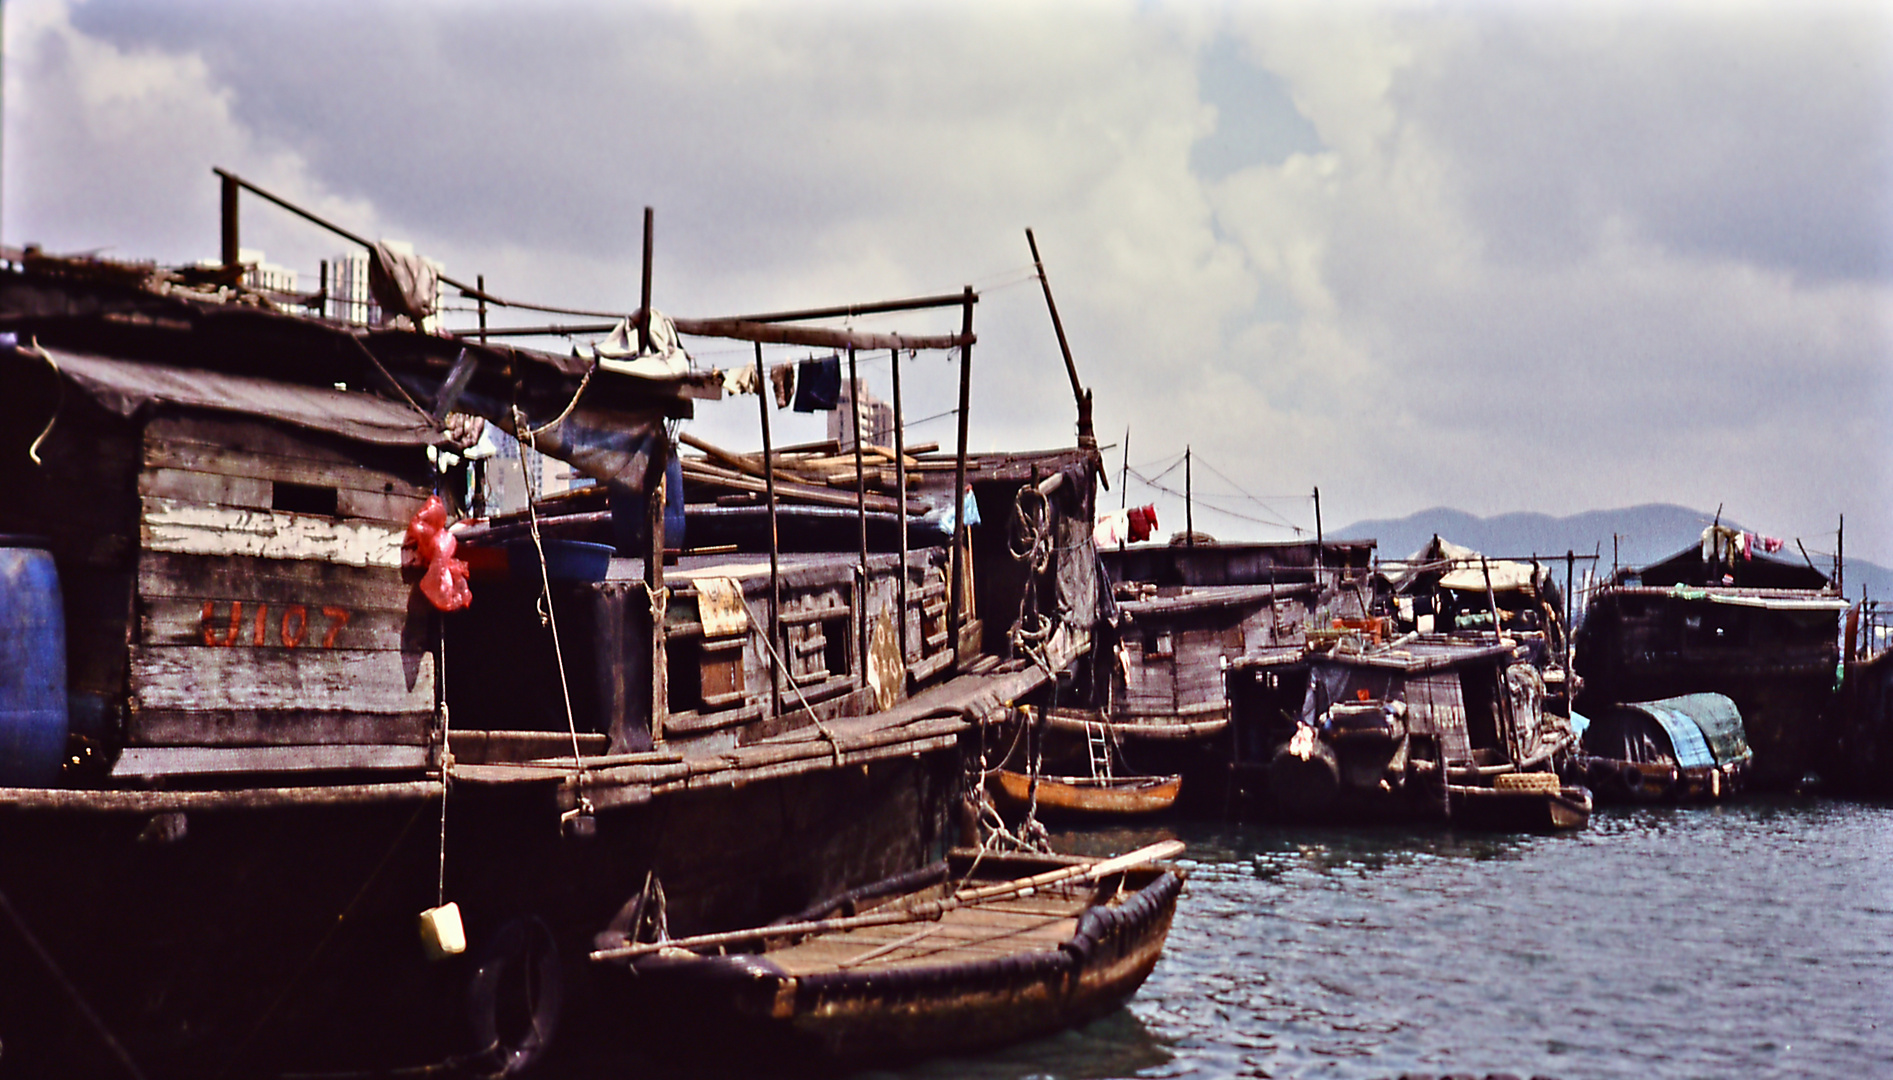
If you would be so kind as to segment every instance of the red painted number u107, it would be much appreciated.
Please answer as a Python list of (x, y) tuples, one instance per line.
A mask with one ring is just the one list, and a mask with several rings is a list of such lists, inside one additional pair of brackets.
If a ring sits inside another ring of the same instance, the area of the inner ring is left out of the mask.
[(247, 614), (242, 600), (230, 600), (227, 618), (219, 617), (219, 601), (205, 600), (202, 608), (200, 631), (203, 645), (229, 648), (239, 645), (266, 646), (335, 648), (339, 634), (352, 618), (349, 609), (333, 606), (320, 606), (319, 617), (327, 622), (324, 626), (312, 629), (309, 606), (301, 604), (282, 604), (276, 613), (268, 603), (253, 603)]

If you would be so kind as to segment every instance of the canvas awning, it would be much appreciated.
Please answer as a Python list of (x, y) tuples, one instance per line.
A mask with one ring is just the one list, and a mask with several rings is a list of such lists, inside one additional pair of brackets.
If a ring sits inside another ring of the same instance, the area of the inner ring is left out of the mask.
[(1736, 705), (1727, 696), (1711, 693), (1697, 693), (1653, 701), (1622, 704), (1620, 708), (1645, 715), (1661, 726), (1669, 737), (1679, 765), (1683, 767), (1704, 767), (1729, 764), (1750, 759), (1752, 754), (1745, 738), (1743, 722)]
[(1389, 561), (1388, 565), (1401, 571), (1393, 582), (1394, 592), (1406, 592), (1425, 573), (1440, 573), (1436, 587), (1450, 590), (1484, 592), (1488, 587), (1488, 575), (1491, 590), (1495, 592), (1522, 591), (1536, 593), (1550, 571), (1532, 563), (1484, 558), (1478, 551), (1436, 537), (1426, 545), (1403, 561)]
[(181, 405), (261, 417), (373, 444), (415, 446), (444, 444), (446, 435), (416, 409), (369, 393), (275, 381), (257, 377), (141, 361), (106, 358), (62, 349), (26, 350), (15, 350), (9, 363), (46, 364), (48, 358), (63, 380), (107, 409), (127, 418), (155, 404)]

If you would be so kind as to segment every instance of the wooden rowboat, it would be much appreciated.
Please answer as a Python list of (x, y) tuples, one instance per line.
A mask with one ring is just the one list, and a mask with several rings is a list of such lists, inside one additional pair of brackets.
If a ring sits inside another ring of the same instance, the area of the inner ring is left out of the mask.
[[(1108, 777), (1043, 776), (1038, 777), (1037, 808), (1040, 816), (1065, 819), (1125, 817), (1152, 814), (1167, 810), (1175, 803), (1181, 788), (1181, 775)], [(1022, 814), (1029, 803), (1031, 777), (1027, 774), (1000, 769), (987, 786), (1002, 814)]]
[[(679, 1047), (687, 1060), (788, 1069), (859, 1067), (976, 1051), (1050, 1033), (1106, 1014), (1144, 982), (1160, 955), (1184, 875), (1179, 869), (1150, 861), (1182, 850), (1174, 841), (1110, 860), (956, 851), (946, 861), (829, 900), (769, 927), (682, 939), (665, 945), (627, 943), (594, 951), (593, 960), (627, 968), (623, 1017), (648, 1031), (655, 1044)], [(714, 956), (708, 950), (739, 945), (743, 951)]]

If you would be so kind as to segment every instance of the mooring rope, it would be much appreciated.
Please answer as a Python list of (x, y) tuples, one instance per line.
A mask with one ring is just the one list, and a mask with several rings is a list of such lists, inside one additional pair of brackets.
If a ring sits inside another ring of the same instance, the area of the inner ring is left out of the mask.
[(126, 1050), (26, 923), (4, 892), (0, 889), (0, 912), (4, 912), (19, 934), (89, 1025), (94, 1029), (111, 1053), (135, 1080), (144, 1080), (144, 1075)]

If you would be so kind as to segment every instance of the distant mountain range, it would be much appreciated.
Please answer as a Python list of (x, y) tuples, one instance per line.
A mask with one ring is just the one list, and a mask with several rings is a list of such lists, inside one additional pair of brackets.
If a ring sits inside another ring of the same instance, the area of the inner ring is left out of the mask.
[[(1336, 539), (1375, 539), (1380, 558), (1401, 558), (1418, 550), (1435, 535), (1498, 557), (1563, 556), (1566, 551), (1597, 556), (1600, 575), (1610, 572), (1614, 538), (1618, 563), (1635, 567), (1659, 560), (1697, 543), (1701, 533), (1715, 515), (1673, 504), (1647, 504), (1619, 509), (1591, 511), (1560, 518), (1538, 513), (1510, 513), (1485, 518), (1445, 507), (1424, 510), (1402, 518), (1358, 521), (1332, 534)], [(1893, 598), (1893, 570), (1850, 557), (1845, 568), (1846, 595), (1858, 599), (1863, 587), (1875, 598)], [(1835, 537), (1827, 534), (1817, 538), (1801, 538), (1812, 547), (1831, 551)], [(1813, 564), (1824, 573), (1832, 573), (1832, 557), (1814, 555)], [(1780, 558), (1799, 559), (1801, 553), (1790, 536)], [(1725, 516), (1723, 523), (1737, 529), (1744, 526)]]

